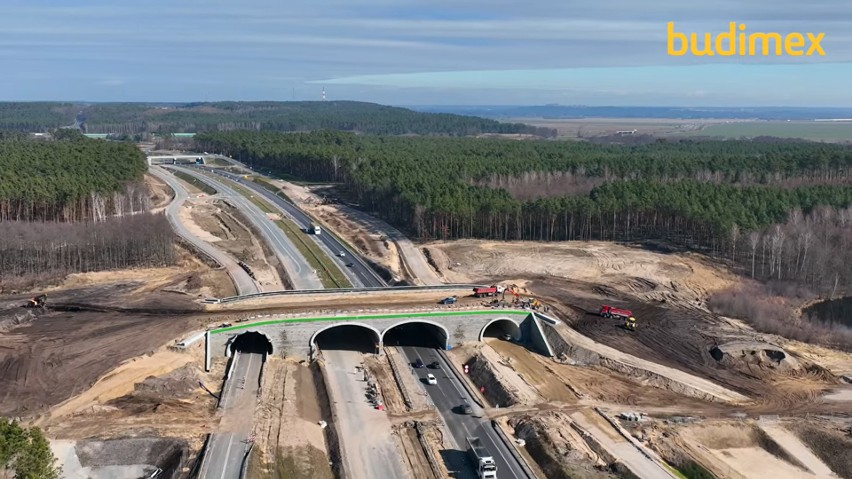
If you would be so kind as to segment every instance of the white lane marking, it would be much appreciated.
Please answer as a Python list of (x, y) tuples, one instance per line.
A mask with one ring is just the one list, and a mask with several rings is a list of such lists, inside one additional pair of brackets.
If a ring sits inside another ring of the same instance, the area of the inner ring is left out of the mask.
[(220, 479), (224, 478), (226, 473), (228, 470), (227, 463), (228, 465), (228, 459), (230, 452), (233, 440), (233, 434), (229, 434), (228, 445), (223, 461), (222, 474), (220, 475)]

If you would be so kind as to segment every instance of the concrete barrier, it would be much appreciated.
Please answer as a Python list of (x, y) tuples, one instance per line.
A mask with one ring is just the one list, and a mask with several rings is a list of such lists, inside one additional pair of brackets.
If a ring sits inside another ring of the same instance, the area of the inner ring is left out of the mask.
[(492, 420), (491, 424), (497, 434), (504, 443), (511, 454), (516, 461), (521, 467), (528, 479), (537, 479), (534, 473), (524, 457), (520, 454), (502, 429), (496, 421)]
[(426, 457), (435, 479), (441, 479), (444, 477), (438, 462), (431, 448), (428, 444), (424, 436), (422, 423), (419, 421), (415, 421), (415, 427), (418, 439)]

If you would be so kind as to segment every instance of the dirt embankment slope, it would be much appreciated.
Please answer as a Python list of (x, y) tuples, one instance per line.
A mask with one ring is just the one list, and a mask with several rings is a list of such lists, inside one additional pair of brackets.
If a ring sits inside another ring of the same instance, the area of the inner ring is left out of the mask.
[[(165, 293), (136, 293), (147, 286), (142, 282), (107, 284), (54, 292), (49, 295), (47, 310), (35, 310), (29, 320), (0, 334), (0, 384), (0, 415), (27, 416), (43, 413), (46, 409), (90, 388), (96, 380), (126, 360), (145, 355), (178, 338), (198, 324), (192, 317), (199, 309), (188, 296)], [(4, 299), (0, 304), (0, 321), (22, 314), (24, 297)], [(70, 311), (56, 310), (64, 303), (93, 303), (102, 305), (107, 311)], [(108, 308), (139, 308), (138, 312), (128, 313), (108, 310)]]
[[(703, 378), (757, 400), (762, 411), (815, 411), (816, 404), (821, 412), (838, 411), (849, 404), (827, 402), (818, 398), (838, 384), (838, 376), (821, 366), (821, 354), (796, 354), (810, 349), (792, 344), (790, 350), (783, 349), (787, 342), (781, 338), (756, 333), (741, 322), (729, 320), (710, 313), (705, 305), (709, 293), (727, 288), (741, 280), (731, 273), (696, 254), (667, 254), (605, 242), (548, 243), (522, 242), (503, 243), (473, 240), (431, 243), (427, 247), (446, 280), (457, 282), (495, 282), (519, 284), (547, 304), (576, 331), (597, 342), (622, 352)], [(631, 309), (638, 322), (637, 331), (627, 331), (620, 320), (602, 318), (596, 314), (602, 303)], [(832, 365), (847, 364), (845, 360), (832, 356)], [(722, 356), (715, 348), (729, 351)]]
[(738, 282), (735, 276), (709, 263), (697, 254), (664, 254), (607, 242), (564, 242), (552, 243), (530, 242), (494, 242), (479, 240), (459, 240), (451, 242), (433, 242), (425, 246), (448, 282), (470, 283), (488, 279), (503, 281), (515, 278), (551, 277), (566, 278), (582, 283), (599, 285), (646, 301), (702, 304), (708, 293), (726, 288)]

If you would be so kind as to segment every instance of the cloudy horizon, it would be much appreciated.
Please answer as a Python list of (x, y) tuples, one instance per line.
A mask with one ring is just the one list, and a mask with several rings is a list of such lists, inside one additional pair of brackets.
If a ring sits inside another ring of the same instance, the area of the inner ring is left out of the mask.
[[(0, 57), (5, 67), (0, 80), (3, 101), (32, 101), (36, 100), (177, 102), (231, 100), (319, 100), (323, 88), (328, 98), (402, 105), (454, 104), (473, 105), (573, 104), (643, 106), (852, 106), (846, 86), (852, 79), (852, 4), (839, 0), (819, 0), (807, 3), (785, 0), (717, 1), (692, 4), (671, 0), (632, 2), (625, 0), (561, 2), (550, 0), (519, 2), (470, 0), (413, 5), (387, 0), (363, 0), (357, 4), (336, 0), (297, 5), (265, 0), (247, 0), (238, 5), (217, 0), (126, 4), (75, 0), (14, 0), (5, 4), (0, 22)], [(724, 32), (732, 21), (746, 24), (749, 32), (824, 32), (825, 57), (673, 57), (666, 55), (666, 24), (672, 20), (680, 32)]]

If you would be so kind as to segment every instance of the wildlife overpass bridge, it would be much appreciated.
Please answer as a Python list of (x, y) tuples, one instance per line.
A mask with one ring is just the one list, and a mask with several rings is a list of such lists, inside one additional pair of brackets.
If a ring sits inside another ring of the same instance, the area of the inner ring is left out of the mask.
[(383, 346), (405, 343), (418, 343), (448, 349), (465, 342), (480, 341), (487, 336), (502, 337), (509, 336), (515, 341), (526, 343), (532, 348), (548, 355), (553, 355), (541, 325), (542, 319), (529, 310), (494, 309), (417, 312), (392, 314), (341, 315), (318, 317), (305, 316), (255, 321), (212, 329), (198, 335), (195, 339), (205, 338), (206, 370), (213, 356), (230, 356), (237, 350), (300, 358), (311, 358), (323, 342), (334, 342), (336, 347), (360, 349), (364, 352), (381, 353)]

